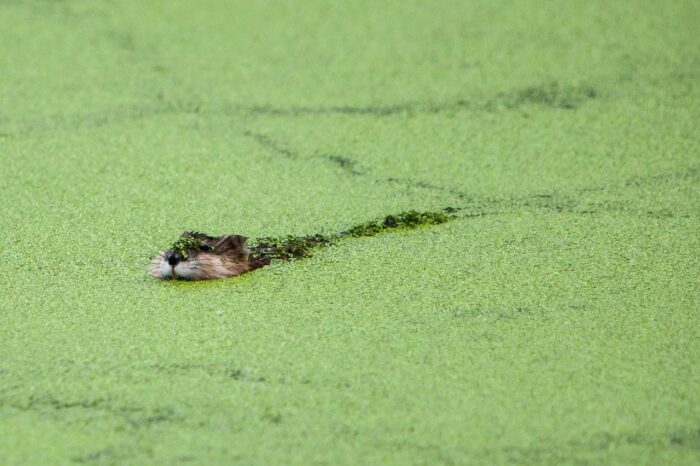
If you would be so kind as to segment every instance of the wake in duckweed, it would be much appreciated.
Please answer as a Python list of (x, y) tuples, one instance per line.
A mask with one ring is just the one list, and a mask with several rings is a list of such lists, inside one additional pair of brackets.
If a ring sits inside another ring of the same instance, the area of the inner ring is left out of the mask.
[(186, 231), (166, 250), (160, 252), (152, 261), (149, 272), (152, 276), (163, 279), (201, 280), (229, 278), (269, 265), (274, 260), (286, 261), (310, 257), (314, 250), (334, 243), (347, 237), (370, 237), (389, 230), (411, 229), (426, 225), (438, 225), (455, 218), (454, 214), (458, 209), (449, 207), (437, 212), (426, 212), (408, 211), (360, 224), (342, 232), (332, 235), (317, 234), (305, 236), (264, 237), (254, 240), (250, 246), (246, 245), (247, 238), (240, 235), (209, 236), (203, 233)]

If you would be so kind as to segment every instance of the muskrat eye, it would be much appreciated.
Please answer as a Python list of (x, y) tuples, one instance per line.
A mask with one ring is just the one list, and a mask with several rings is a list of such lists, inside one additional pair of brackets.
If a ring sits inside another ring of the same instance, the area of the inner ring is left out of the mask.
[(201, 244), (199, 248), (201, 252), (202, 251), (211, 251), (214, 249), (210, 246), (205, 244)]

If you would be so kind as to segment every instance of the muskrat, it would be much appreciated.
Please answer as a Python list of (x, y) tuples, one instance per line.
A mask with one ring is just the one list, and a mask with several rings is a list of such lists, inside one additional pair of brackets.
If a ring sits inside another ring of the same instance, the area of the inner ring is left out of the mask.
[(243, 274), (270, 264), (272, 260), (289, 260), (309, 257), (315, 248), (329, 245), (344, 238), (373, 236), (383, 231), (405, 228), (411, 229), (423, 225), (438, 225), (456, 217), (455, 214), (460, 208), (447, 207), (437, 212), (419, 212), (412, 210), (356, 225), (349, 229), (332, 235), (290, 236), (279, 238), (266, 237), (255, 240), (252, 247), (246, 245), (247, 237), (239, 235), (210, 236), (203, 233), (184, 231), (168, 250), (162, 251), (152, 260), (149, 274), (158, 278), (165, 279), (200, 280), (227, 278)]
[(152, 260), (149, 275), (163, 279), (202, 280), (226, 278), (237, 276), (270, 264), (271, 259), (287, 260), (306, 256), (310, 248), (330, 242), (328, 238), (319, 235), (304, 237), (287, 237), (281, 240), (262, 238), (252, 249), (246, 245), (247, 237), (239, 235), (210, 236), (203, 233), (184, 231), (168, 250), (162, 251)]

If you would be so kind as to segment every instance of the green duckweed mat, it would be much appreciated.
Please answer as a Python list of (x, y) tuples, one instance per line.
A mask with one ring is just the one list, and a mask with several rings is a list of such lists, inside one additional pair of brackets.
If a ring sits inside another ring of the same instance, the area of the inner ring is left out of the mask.
[[(9, 465), (340, 464), (693, 465), (700, 463), (700, 5), (695, 1), (269, 1), (245, 2), (1, 0), (0, 17), (0, 463)], [(183, 230), (262, 237), (335, 235), (405, 211), (441, 212), (459, 208), (450, 222), (357, 237), (346, 236), (302, 261), (280, 262), (235, 279), (202, 283), (162, 282), (146, 275), (150, 259)]]

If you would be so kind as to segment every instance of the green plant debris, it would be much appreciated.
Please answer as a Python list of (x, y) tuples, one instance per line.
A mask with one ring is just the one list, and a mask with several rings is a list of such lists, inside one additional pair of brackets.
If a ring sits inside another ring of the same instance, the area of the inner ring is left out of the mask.
[(202, 244), (200, 239), (195, 237), (189, 236), (181, 237), (176, 240), (172, 244), (170, 248), (173, 252), (177, 252), (185, 260), (189, 255), (189, 250), (196, 250), (201, 248)]
[(401, 229), (413, 229), (421, 226), (438, 225), (456, 218), (453, 214), (460, 209), (449, 207), (440, 212), (418, 212), (413, 210), (386, 216), (381, 219), (360, 224), (340, 233), (329, 235), (316, 234), (307, 236), (262, 237), (252, 241), (250, 247), (252, 252), (251, 257), (254, 261), (263, 260), (288, 260), (306, 258), (310, 257), (314, 249), (331, 244), (348, 237), (370, 237), (385, 231)]
[(271, 237), (265, 237), (259, 238), (253, 241), (250, 246), (252, 252), (251, 257), (254, 259), (266, 258), (272, 260), (287, 260), (304, 258), (310, 256), (313, 249), (332, 243), (332, 238), (317, 234), (317, 235), (299, 237), (291, 236), (287, 236), (275, 238)]
[(388, 215), (380, 220), (367, 222), (353, 227), (341, 233), (338, 237), (365, 237), (374, 236), (384, 231), (398, 229), (412, 229), (420, 226), (437, 225), (447, 222), (455, 217), (451, 214), (458, 209), (452, 208), (448, 208), (441, 212), (418, 212), (414, 210), (408, 211), (393, 215)]

